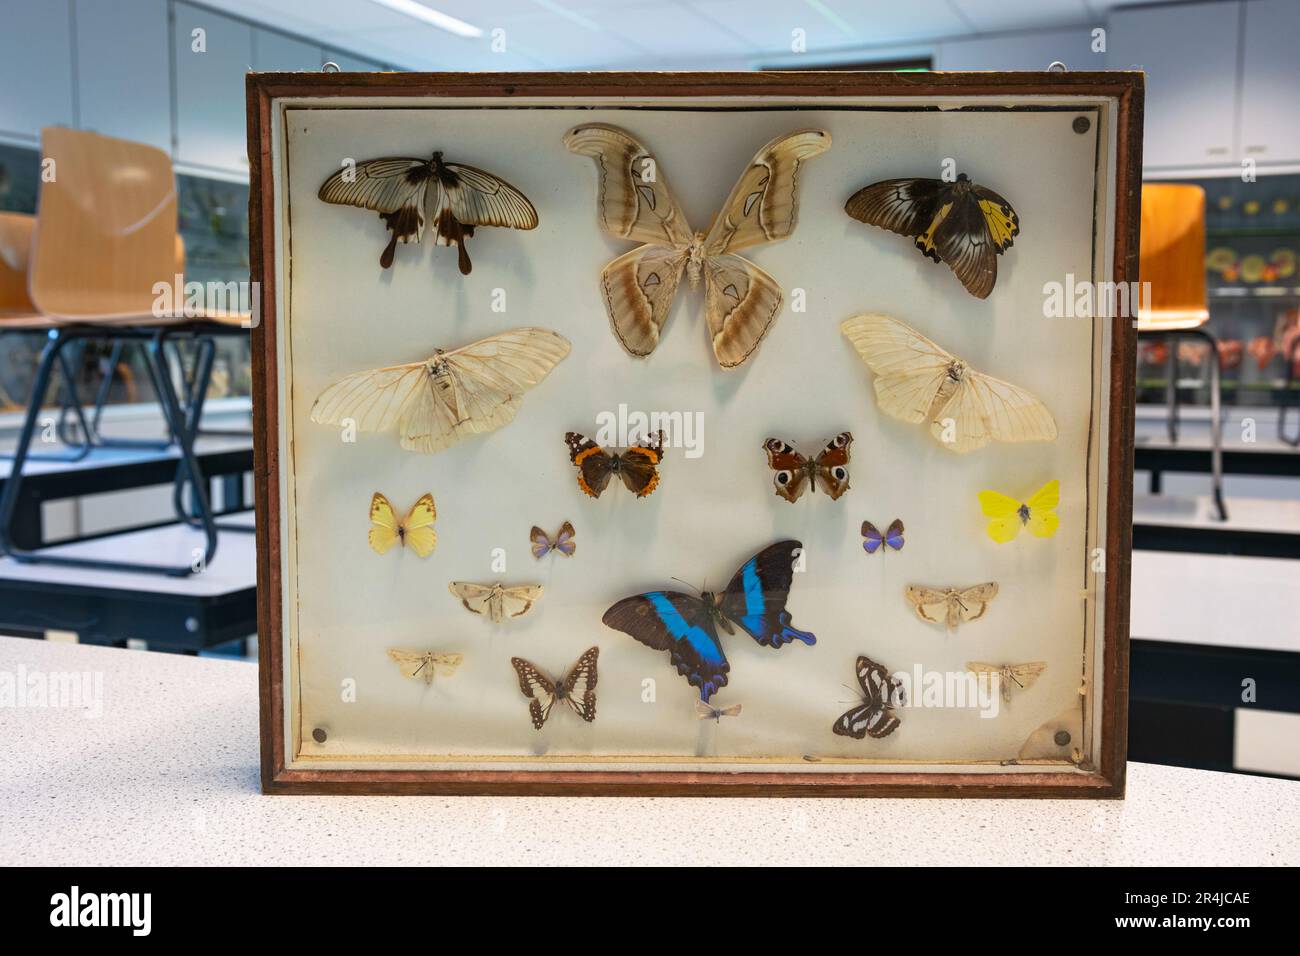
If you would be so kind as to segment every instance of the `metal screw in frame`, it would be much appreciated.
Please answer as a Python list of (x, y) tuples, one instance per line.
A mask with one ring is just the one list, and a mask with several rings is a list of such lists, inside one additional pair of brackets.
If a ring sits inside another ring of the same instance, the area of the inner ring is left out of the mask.
[(1072, 128), (1075, 133), (1080, 134), (1086, 133), (1091, 128), (1091, 123), (1088, 117), (1084, 116), (1077, 116), (1072, 123)]
[(317, 743), (322, 744), (327, 740), (327, 733), (323, 728), (317, 727), (312, 732), (312, 737)]
[[(1061, 730), (1054, 735), (1054, 742), (1059, 746), (1063, 747), (1068, 745), (1071, 740), (1071, 736), (1067, 731)], [(324, 733), (318, 730), (317, 733)]]

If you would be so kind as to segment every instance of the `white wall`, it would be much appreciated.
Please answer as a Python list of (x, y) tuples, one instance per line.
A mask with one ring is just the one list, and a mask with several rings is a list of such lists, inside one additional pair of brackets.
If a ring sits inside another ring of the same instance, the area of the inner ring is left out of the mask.
[[(37, 146), (41, 127), (59, 125), (83, 128), (154, 145), (172, 155), (180, 171), (220, 177), (247, 178), (244, 108), (244, 75), (247, 71), (316, 70), (329, 59), (356, 70), (380, 70), (385, 65), (219, 13), (205, 5), (161, 0), (0, 0), (0, 141)], [(202, 29), (202, 44), (193, 34)]]
[[(72, 125), (155, 144), (171, 153), (183, 172), (242, 179), (247, 176), (242, 74), (247, 70), (314, 70), (329, 59), (348, 69), (380, 69), (382, 65), (306, 38), (292, 36), (180, 0), (0, 0), (0, 140), (36, 145), (42, 125)], [(845, 49), (829, 55), (703, 55), (699, 36), (683, 43), (681, 60), (666, 65), (676, 69), (806, 68), (810, 62), (859, 62), (930, 56), (939, 70), (1041, 70), (1057, 59), (1073, 70), (1146, 68), (1147, 72), (1145, 167), (1152, 176), (1238, 174), (1243, 158), (1257, 162), (1260, 174), (1300, 170), (1300, 57), (1294, 51), (1300, 31), (1300, 0), (1216, 0), (1119, 9), (1075, 27), (990, 34), (889, 48)], [(206, 52), (194, 52), (193, 29), (205, 30)], [(1104, 28), (1104, 52), (1092, 31)]]

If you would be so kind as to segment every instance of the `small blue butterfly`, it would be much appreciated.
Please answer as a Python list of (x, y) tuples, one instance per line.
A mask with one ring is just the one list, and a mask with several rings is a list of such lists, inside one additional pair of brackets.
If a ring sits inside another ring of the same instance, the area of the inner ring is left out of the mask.
[(566, 520), (553, 540), (541, 528), (534, 526), (531, 530), (530, 535), (531, 549), (534, 557), (540, 560), (547, 554), (555, 552), (567, 557), (573, 556), (576, 550), (575, 531), (571, 523)]
[(868, 554), (874, 554), (884, 546), (886, 551), (890, 548), (898, 552), (904, 545), (904, 528), (901, 519), (896, 519), (889, 525), (884, 535), (869, 521), (864, 521), (861, 528), (861, 533), (864, 538), (863, 547)]

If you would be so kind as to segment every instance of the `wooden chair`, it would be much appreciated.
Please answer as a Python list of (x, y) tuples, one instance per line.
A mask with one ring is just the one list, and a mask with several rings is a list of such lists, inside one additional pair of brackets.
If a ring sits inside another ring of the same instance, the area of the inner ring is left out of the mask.
[(1145, 183), (1142, 188), (1140, 265), (1141, 279), (1150, 292), (1140, 302), (1137, 325), (1139, 338), (1164, 338), (1168, 350), (1166, 396), (1168, 437), (1171, 444), (1177, 444), (1179, 424), (1178, 369), (1178, 341), (1183, 338), (1203, 342), (1209, 346), (1211, 458), (1212, 495), (1220, 521), (1228, 518), (1222, 490), (1221, 359), (1217, 340), (1205, 327), (1209, 319), (1205, 269), (1206, 236), (1204, 191), (1200, 186), (1165, 183)]
[[(211, 367), (212, 334), (244, 334), (249, 317), (235, 313), (185, 315), (183, 295), (159, 296), (159, 283), (178, 293), (184, 245), (178, 247), (176, 186), (170, 159), (156, 148), (83, 131), (49, 127), (42, 131), (42, 155), (46, 163), (32, 238), (27, 287), (34, 313), (22, 315), (22, 305), (4, 322), (7, 329), (26, 324), (48, 332), (10, 474), (0, 501), (0, 549), (22, 561), (186, 575), (209, 563), (216, 550), (216, 527), (193, 445), (201, 412), (202, 390), (194, 390), (185, 408), (177, 395), (167, 363), (166, 346), (173, 336), (208, 337), (203, 386)], [(97, 561), (23, 551), (13, 545), (10, 533), (22, 472), (54, 366), (58, 362), (71, 382), (71, 371), (63, 352), (70, 344), (91, 339), (108, 339), (117, 344), (140, 343), (145, 350), (164, 420), (179, 449), (176, 501), (180, 502), (185, 482), (192, 488), (194, 515), (179, 510), (181, 518), (204, 530), (206, 542), (202, 564), (179, 567)]]

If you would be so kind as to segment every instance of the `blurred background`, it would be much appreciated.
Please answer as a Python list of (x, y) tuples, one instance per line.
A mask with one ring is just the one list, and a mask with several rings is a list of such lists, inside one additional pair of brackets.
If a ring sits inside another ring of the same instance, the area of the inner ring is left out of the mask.
[[(124, 299), (120, 279), (133, 262), (196, 283), (241, 283), (249, 278), (244, 74), (251, 71), (510, 70), (1043, 70), (1056, 61), (1070, 70), (1146, 70), (1142, 273), (1154, 290), (1139, 317), (1131, 758), (1300, 778), (1300, 181), (1300, 1), (1292, 0), (1133, 4), (1103, 0), (235, 0), (208, 4), (161, 0), (0, 0), (0, 531), (0, 633), (189, 653), (255, 655), (248, 338), (238, 303), (162, 330), (146, 303)], [(92, 186), (75, 195), (50, 161)], [(1249, 696), (1266, 677), (1267, 699)]]

